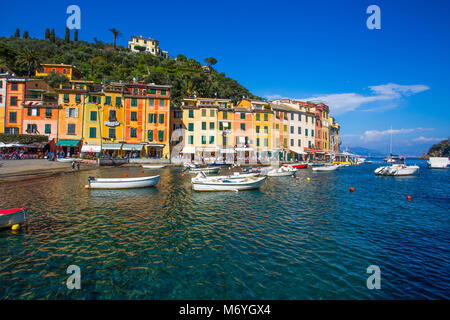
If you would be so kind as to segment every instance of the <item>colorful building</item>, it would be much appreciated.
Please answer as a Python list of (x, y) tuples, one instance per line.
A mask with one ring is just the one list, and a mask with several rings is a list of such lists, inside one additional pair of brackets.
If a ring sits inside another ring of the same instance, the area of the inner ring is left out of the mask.
[(168, 58), (169, 57), (169, 53), (167, 51), (163, 51), (159, 46), (159, 41), (155, 39), (150, 38), (141, 36), (132, 36), (131, 40), (129, 41), (128, 42), (128, 47), (131, 51), (136, 52), (143, 52), (157, 56), (162, 56), (160, 57)]
[(39, 80), (27, 79), (26, 84), (26, 88), (24, 101), (22, 105), (24, 109), (23, 116), (23, 125), (24, 133), (29, 134), (47, 135), (49, 143), (45, 151), (55, 151), (55, 145), (58, 138), (58, 117), (61, 107), (58, 103), (58, 93), (43, 80)]
[(4, 133), (5, 127), (5, 111), (7, 95), (6, 96), (7, 78), (10, 74), (5, 72), (6, 73), (0, 73), (0, 133)]
[(69, 80), (77, 80), (81, 79), (82, 75), (82, 74), (75, 66), (63, 64), (41, 64), (40, 68), (36, 70), (35, 76), (38, 77), (45, 77), (53, 73), (66, 76)]
[(124, 138), (125, 134), (124, 117), (123, 92), (124, 84), (116, 83), (110, 83), (112, 84), (105, 85), (103, 90), (104, 94), (101, 123), (102, 124), (101, 131), (102, 140), (101, 142), (102, 152), (110, 156), (118, 155), (125, 140)]
[(24, 112), (23, 103), (25, 98), (26, 82), (26, 78), (18, 78), (13, 77), (7, 78), (6, 85), (6, 98), (4, 115), (5, 123), (5, 128), (4, 132), (12, 134), (23, 134), (23, 118)]
[(316, 112), (316, 105), (308, 102), (293, 100), (292, 103), (298, 106), (299, 110), (301, 114), (301, 120), (300, 129), (302, 133), (300, 137), (301, 139), (301, 144), (303, 147), (303, 152), (306, 152), (305, 159), (308, 160), (313, 160), (315, 156), (315, 137), (314, 130), (315, 132)]
[(254, 138), (253, 121), (253, 113), (251, 108), (247, 107), (235, 107), (233, 110), (233, 131), (235, 143), (236, 161), (244, 163), (252, 163), (256, 162), (256, 158), (255, 151), (251, 145)]

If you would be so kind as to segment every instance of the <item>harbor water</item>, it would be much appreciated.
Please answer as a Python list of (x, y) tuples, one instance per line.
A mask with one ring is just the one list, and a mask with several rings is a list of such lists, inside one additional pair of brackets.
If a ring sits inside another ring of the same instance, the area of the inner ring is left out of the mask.
[[(88, 176), (104, 177), (143, 176), (140, 168), (100, 168), (92, 171), (0, 184), (0, 208), (28, 207), (27, 222), (17, 234), (8, 229), (0, 231), (0, 299), (419, 299), (450, 299), (450, 170), (429, 170), (423, 161), (415, 161), (421, 166), (418, 176), (400, 177), (379, 177), (374, 175), (375, 164), (339, 168), (336, 172), (313, 172), (309, 169), (298, 170), (296, 179), (288, 177), (268, 178), (260, 190), (233, 192), (196, 192), (191, 189), (190, 176), (181, 177), (179, 168), (166, 168), (155, 171), (146, 170), (145, 175), (161, 174), (160, 183), (154, 188), (127, 190), (85, 190)], [(66, 285), (69, 265), (79, 266), (81, 273), (81, 290), (69, 290)], [(372, 265), (380, 266), (382, 288), (369, 290), (367, 286), (367, 268)]]

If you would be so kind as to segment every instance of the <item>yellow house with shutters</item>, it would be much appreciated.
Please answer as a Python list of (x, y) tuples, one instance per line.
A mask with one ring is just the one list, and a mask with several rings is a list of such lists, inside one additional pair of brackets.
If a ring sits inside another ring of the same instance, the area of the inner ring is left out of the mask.
[(272, 120), (273, 112), (270, 107), (269, 103), (262, 101), (252, 100), (248, 99), (244, 99), (239, 102), (238, 107), (242, 107), (251, 108), (253, 115), (253, 130), (254, 132), (252, 141), (250, 141), (252, 148), (256, 151), (256, 155), (259, 157), (265, 153), (269, 152), (270, 154), (273, 152), (272, 147)]
[(123, 84), (114, 84), (104, 85), (104, 95), (102, 109), (101, 136), (102, 134), (102, 149), (104, 153), (111, 155), (115, 154), (118, 155), (123, 142), (125, 141), (124, 136), (124, 102), (122, 93), (123, 91)]
[(96, 154), (101, 153), (102, 147), (102, 132), (103, 112), (102, 112), (104, 100), (105, 99), (104, 94), (100, 91), (90, 91), (87, 95), (85, 102), (83, 116), (83, 124), (82, 129), (83, 145), (81, 149), (81, 153)]

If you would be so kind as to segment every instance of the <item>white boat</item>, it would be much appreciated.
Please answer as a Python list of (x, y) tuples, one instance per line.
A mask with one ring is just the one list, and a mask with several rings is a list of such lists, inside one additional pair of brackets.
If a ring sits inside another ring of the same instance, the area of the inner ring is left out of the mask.
[(222, 176), (214, 176), (214, 178), (219, 179), (238, 179), (250, 177), (256, 177), (260, 175), (260, 173), (259, 172), (251, 173), (244, 173), (236, 172), (232, 175)]
[(73, 158), (57, 158), (56, 160), (57, 162), (66, 163), (72, 163), (73, 161), (77, 162), (81, 162), (82, 161), (81, 159)]
[(27, 209), (23, 208), (19, 208), (15, 209), (12, 209), (0, 210), (0, 228), (5, 228), (10, 227), (16, 224), (23, 224), (25, 220), (26, 212)]
[(414, 166), (410, 166), (403, 164), (394, 164), (390, 166), (383, 166), (378, 168), (373, 172), (377, 175), (384, 176), (403, 176), (412, 175), (416, 173), (419, 169), (419, 166), (415, 165)]
[(187, 167), (182, 171), (186, 171), (191, 174), (195, 174), (201, 172), (202, 172), (206, 174), (216, 174), (219, 172), (220, 168), (221, 167), (207, 167), (199, 168)]
[(287, 166), (282, 166), (284, 167), (276, 168), (266, 172), (265, 175), (269, 176), (270, 177), (274, 177), (291, 176), (295, 175), (295, 174), (297, 171), (297, 169)]
[(334, 171), (338, 169), (339, 167), (339, 165), (334, 164), (332, 165), (328, 165), (318, 166), (312, 167), (313, 172), (314, 171), (323, 172)]
[(141, 166), (145, 169), (161, 169), (166, 167), (166, 165), (143, 165)]
[(267, 177), (256, 177), (252, 176), (248, 177), (243, 177), (231, 179), (226, 179), (214, 177), (208, 177), (201, 171), (196, 177), (192, 178), (191, 182), (193, 190), (198, 191), (236, 191), (256, 189), (261, 187)]
[(150, 187), (155, 185), (159, 182), (160, 176), (158, 175), (156, 176), (143, 177), (135, 178), (98, 178), (90, 177), (88, 178), (89, 184), (85, 188), (94, 189), (120, 189), (139, 188)]
[(430, 169), (446, 169), (449, 167), (450, 163), (449, 158), (447, 157), (430, 157), (428, 161), (427, 162)]

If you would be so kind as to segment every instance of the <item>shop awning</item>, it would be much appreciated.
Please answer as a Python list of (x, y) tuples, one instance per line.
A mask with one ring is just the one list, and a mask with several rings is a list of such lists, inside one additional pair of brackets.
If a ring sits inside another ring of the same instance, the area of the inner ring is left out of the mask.
[(77, 147), (80, 142), (80, 140), (59, 140), (56, 144), (56, 146), (60, 146), (73, 147)]
[(120, 150), (122, 147), (122, 143), (103, 143), (102, 147), (104, 151), (105, 150)]
[(205, 152), (216, 152), (220, 149), (216, 147), (200, 147), (196, 149), (196, 151)]
[(187, 154), (191, 154), (195, 153), (195, 147), (184, 147), (181, 153)]
[(147, 147), (155, 147), (164, 148), (165, 145), (163, 144), (148, 144)]
[(299, 149), (295, 148), (290, 148), (292, 149), (288, 149), (291, 151), (298, 154), (302, 155), (306, 155), (307, 153), (304, 152)]
[(126, 143), (122, 145), (122, 150), (127, 151), (141, 151), (143, 147), (143, 145), (141, 144), (136, 144)]
[(101, 146), (97, 145), (83, 145), (81, 149), (81, 152), (88, 153), (92, 152), (93, 153), (97, 153), (101, 152)]
[(252, 148), (237, 147), (236, 149), (235, 147), (235, 151), (239, 152), (240, 151), (254, 151), (254, 149)]
[(325, 154), (325, 152), (323, 151), (315, 151), (316, 154)]
[(220, 153), (230, 154), (234, 153), (234, 148), (231, 148), (227, 149), (220, 149)]

